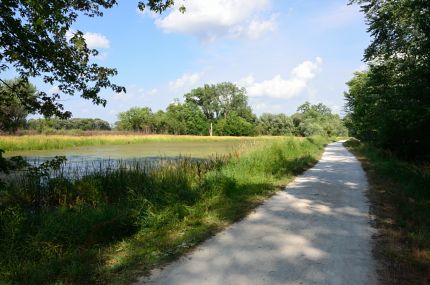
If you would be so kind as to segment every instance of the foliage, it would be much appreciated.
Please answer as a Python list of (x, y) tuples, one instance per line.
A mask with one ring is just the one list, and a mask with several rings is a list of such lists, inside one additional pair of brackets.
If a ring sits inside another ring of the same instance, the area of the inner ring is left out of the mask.
[[(106, 100), (99, 96), (100, 89), (109, 88), (116, 92), (126, 91), (124, 87), (111, 83), (110, 78), (118, 73), (116, 69), (99, 66), (92, 62), (92, 58), (98, 54), (97, 50), (88, 48), (82, 32), (71, 28), (79, 16), (86, 16), (90, 17), (103, 16), (103, 10), (111, 8), (117, 4), (117, 0), (91, 0), (69, 1), (61, 0), (51, 1), (41, 0), (37, 1), (15, 0), (2, 1), (0, 8), (0, 73), (10, 69), (18, 74), (23, 85), (28, 84), (28, 78), (41, 77), (44, 83), (57, 86), (60, 92), (51, 95), (44, 92), (38, 92), (36, 97), (25, 92), (19, 92), (21, 88), (14, 86), (8, 86), (14, 95), (17, 96), (28, 112), (37, 112), (49, 117), (53, 115), (62, 118), (67, 118), (71, 116), (70, 111), (64, 111), (63, 105), (59, 103), (60, 93), (67, 95), (74, 95), (79, 94), (82, 98), (90, 100), (95, 104), (106, 105)], [(173, 0), (150, 0), (138, 2), (138, 6), (141, 10), (148, 6), (150, 10), (160, 13), (173, 4)], [(5, 92), (1, 89), (0, 98), (9, 98), (11, 91)], [(8, 84), (2, 80), (4, 84)]]
[(347, 136), (347, 130), (338, 114), (332, 114), (331, 109), (321, 103), (313, 105), (307, 102), (298, 107), (297, 112), (292, 117), (293, 122), (295, 127), (295, 134), (302, 136), (312, 136), (316, 135), (329, 136)]
[[(19, 79), (11, 84), (7, 81), (0, 78), (2, 85), (0, 89), (0, 107), (10, 105), (7, 109), (1, 110), (3, 115), (9, 115), (13, 119), (5, 126), (5, 117), (2, 121), (2, 127), (15, 131), (27, 113), (39, 113), (47, 117), (56, 116), (63, 119), (71, 117), (71, 112), (65, 110), (60, 102), (60, 93), (72, 96), (78, 93), (82, 98), (90, 100), (95, 104), (105, 106), (106, 100), (100, 97), (99, 93), (102, 89), (109, 88), (118, 93), (126, 91), (124, 87), (111, 83), (109, 78), (117, 74), (116, 69), (99, 66), (92, 61), (92, 57), (98, 54), (97, 50), (88, 48), (83, 33), (72, 29), (72, 25), (79, 16), (103, 16), (103, 9), (108, 9), (117, 4), (117, 0), (90, 0), (68, 1), (63, 0), (47, 1), (8, 0), (2, 2), (0, 6), (0, 74), (10, 70), (19, 75)], [(44, 92), (28, 92), (29, 78), (41, 78), (45, 84), (55, 86), (60, 91), (53, 94), (48, 94)], [(138, 2), (138, 7), (141, 11), (147, 6), (153, 11), (160, 13), (175, 3), (171, 0), (147, 0)], [(5, 159), (0, 159), (0, 168), (4, 169), (8, 164)], [(181, 7), (180, 11), (184, 12), (185, 8)]]
[[(36, 88), (32, 85), (27, 83), (22, 82), (18, 79), (13, 80), (7, 80), (3, 83), (0, 83), (0, 130), (11, 133), (15, 133), (19, 128), (23, 128), (26, 123), (26, 119), (28, 112), (22, 103), (17, 95), (17, 93), (25, 94), (26, 97), (31, 98), (35, 97), (36, 92)], [(11, 86), (14, 88), (11, 89), (7, 86)], [(15, 89), (18, 91), (11, 91)]]
[(235, 112), (231, 112), (224, 117), (218, 120), (214, 128), (215, 133), (219, 135), (226, 136), (251, 136), (255, 134), (255, 126), (241, 117)]
[(55, 118), (51, 118), (49, 119), (30, 119), (27, 123), (27, 129), (32, 130), (36, 130), (41, 133), (45, 132), (49, 130), (75, 130), (88, 131), (92, 130), (96, 131), (111, 130), (110, 124), (106, 121), (100, 119), (84, 118), (72, 118), (67, 120)]
[(314, 105), (307, 102), (298, 108), (298, 112), (290, 118), (284, 114), (263, 114), (259, 119), (253, 114), (249, 105), (245, 89), (228, 82), (204, 86), (192, 90), (184, 95), (186, 103), (180, 103), (178, 98), (164, 111), (160, 111), (155, 114), (147, 107), (140, 108), (136, 107), (118, 115), (117, 130), (126, 130), (143, 131), (147, 133), (157, 133), (205, 135), (209, 133), (210, 124), (213, 124), (215, 134), (225, 136), (251, 136), (256, 134), (265, 135), (287, 135), (312, 136), (316, 135), (327, 136), (347, 136), (347, 130), (339, 116), (332, 113), (330, 109), (322, 103)]
[(165, 115), (167, 129), (167, 133), (183, 135), (185, 134), (194, 135), (207, 135), (209, 132), (209, 124), (204, 115), (198, 107), (198, 106), (190, 102), (182, 104), (178, 102), (168, 105)]
[(118, 113), (118, 117), (119, 121), (117, 123), (117, 128), (120, 130), (143, 131), (147, 133), (151, 133), (151, 126), (153, 114), (151, 109), (147, 107), (134, 107), (125, 112)]
[(134, 131), (138, 131), (146, 133), (166, 133), (180, 135), (188, 134), (193, 135), (203, 135), (208, 133), (208, 123), (202, 112), (200, 110), (195, 104), (189, 103), (181, 104), (178, 100), (177, 102), (170, 104), (165, 111), (160, 111), (154, 114), (151, 109), (147, 107), (134, 107), (125, 112), (120, 113), (118, 116), (119, 121), (115, 124), (118, 130)]
[(284, 114), (278, 114), (264, 113), (259, 117), (258, 122), (257, 128), (259, 134), (264, 135), (271, 135), (275, 136), (286, 135), (292, 135), (294, 131), (294, 127), (292, 119)]
[(58, 173), (41, 182), (39, 178), (32, 176), (23, 176), (0, 189), (0, 283), (36, 284), (127, 284), (138, 274), (147, 273), (150, 269), (158, 266), (185, 252), (227, 225), (243, 217), (256, 205), (275, 191), (275, 185), (286, 183), (295, 175), (314, 163), (323, 150), (324, 139), (305, 139), (288, 138), (269, 141), (266, 145), (241, 155), (234, 154), (209, 160), (196, 160), (184, 158), (172, 161), (164, 160), (150, 168), (146, 165), (138, 162), (132, 162), (115, 169), (96, 171), (76, 180)]
[[(26, 160), (20, 156), (14, 156), (8, 159), (7, 159), (3, 157), (4, 150), (0, 150), (0, 173), (8, 174), (12, 171), (20, 170), (25, 168), (29, 166)], [(2, 186), (2, 181), (0, 177), (0, 186)]]
[(214, 121), (223, 117), (226, 118), (230, 112), (235, 112), (240, 117), (249, 122), (255, 121), (255, 116), (249, 106), (245, 88), (240, 88), (234, 84), (229, 82), (224, 82), (222, 83), (210, 85), (206, 84), (202, 87), (197, 88), (184, 95), (186, 102), (193, 103), (200, 107), (206, 118), (210, 121)]
[(247, 100), (246, 92), (244, 88), (240, 88), (231, 83), (226, 82), (214, 85), (207, 85), (191, 90), (191, 92), (184, 95), (186, 101), (182, 103), (177, 99), (167, 107), (166, 111), (160, 111), (154, 114), (148, 107), (135, 107), (118, 115), (119, 120), (116, 125), (118, 130), (125, 130), (142, 131), (146, 133), (165, 133), (181, 135), (187, 134), (192, 135), (205, 135), (209, 134), (210, 124), (215, 123), (217, 129), (216, 133), (220, 135), (251, 135), (255, 134), (255, 127), (256, 117), (252, 112)]
[(365, 52), (365, 59), (369, 66), (369, 71), (355, 74), (353, 79), (348, 84), (350, 90), (346, 93), (347, 111), (351, 113), (351, 129), (359, 138), (396, 153), (404, 158), (430, 160), (430, 95), (430, 36), (429, 31), (430, 5), (429, 1), (412, 0), (377, 1), (363, 0), (351, 1), (360, 4), (366, 17), (369, 31), (374, 38)]

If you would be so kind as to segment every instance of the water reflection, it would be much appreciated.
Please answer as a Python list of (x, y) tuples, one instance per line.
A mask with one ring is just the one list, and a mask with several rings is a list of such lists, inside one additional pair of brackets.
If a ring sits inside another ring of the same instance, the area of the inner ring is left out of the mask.
[[(182, 160), (186, 160), (194, 162), (208, 160), (204, 158), (196, 158), (180, 156), (172, 157), (147, 157), (123, 159), (99, 158), (91, 158), (79, 156), (69, 156), (64, 164), (57, 170), (51, 170), (48, 177), (63, 177), (71, 179), (78, 179), (94, 173), (101, 173), (105, 174), (120, 169), (139, 169), (142, 171), (147, 172), (154, 168), (166, 164), (170, 164)], [(46, 161), (54, 159), (53, 157), (24, 157), (31, 166), (39, 166)]]

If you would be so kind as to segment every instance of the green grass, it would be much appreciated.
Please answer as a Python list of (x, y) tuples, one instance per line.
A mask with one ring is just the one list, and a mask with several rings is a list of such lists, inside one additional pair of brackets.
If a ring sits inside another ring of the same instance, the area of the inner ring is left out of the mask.
[(430, 164), (417, 164), (400, 160), (392, 155), (366, 144), (361, 143), (356, 140), (351, 140), (345, 143), (361, 160), (368, 175), (371, 186), (369, 196), (372, 202), (374, 211), (377, 217), (379, 233), (378, 249), (388, 266), (385, 276), (389, 284), (428, 284), (430, 273)]
[(150, 142), (214, 142), (235, 141), (272, 140), (272, 137), (243, 137), (221, 136), (215, 136), (211, 137), (207, 136), (196, 136), (184, 135), (180, 136), (176, 135), (151, 135), (125, 134), (110, 135), (106, 134), (98, 135), (93, 135), (78, 136), (72, 135), (33, 135), (11, 136), (0, 136), (0, 149), (7, 151), (45, 150), (56, 149), (64, 149), (84, 146), (107, 145), (132, 144)]
[(3, 187), (0, 192), (0, 284), (126, 284), (134, 278), (178, 257), (228, 225), (244, 217), (253, 208), (275, 192), (278, 186), (286, 184), (296, 175), (314, 164), (323, 151), (323, 145), (329, 141), (323, 138), (285, 138), (268, 141), (252, 150), (207, 160), (194, 160), (185, 158), (175, 161), (167, 161), (154, 168), (135, 162), (124, 168), (112, 171), (100, 171), (79, 179), (54, 178), (38, 183), (35, 178), (23, 177), (18, 181)]

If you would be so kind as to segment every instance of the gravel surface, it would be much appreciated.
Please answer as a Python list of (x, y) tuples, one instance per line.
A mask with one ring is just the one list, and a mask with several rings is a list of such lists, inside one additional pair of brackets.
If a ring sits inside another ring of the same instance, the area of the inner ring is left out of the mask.
[(367, 180), (359, 162), (343, 146), (340, 141), (328, 145), (319, 163), (297, 178), (282, 191), (273, 196), (242, 221), (235, 224), (205, 242), (188, 255), (162, 269), (154, 270), (150, 277), (142, 277), (136, 284), (176, 284), (180, 285), (223, 284), (247, 285), (254, 284), (377, 284), (376, 264), (372, 256), (372, 236), (375, 230), (371, 226), (368, 201), (365, 195)]

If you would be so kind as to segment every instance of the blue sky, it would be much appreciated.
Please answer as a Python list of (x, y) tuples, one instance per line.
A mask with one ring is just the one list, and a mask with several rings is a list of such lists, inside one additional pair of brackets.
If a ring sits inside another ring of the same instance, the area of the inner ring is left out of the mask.
[[(347, 6), (347, 0), (186, 0), (184, 4), (188, 11), (181, 15), (175, 6), (160, 16), (148, 12), (142, 13), (137, 10), (137, 1), (120, 1), (119, 5), (106, 11), (102, 18), (79, 18), (73, 28), (86, 33), (87, 45), (100, 50), (100, 56), (93, 60), (102, 65), (117, 68), (118, 74), (112, 81), (127, 88), (127, 94), (116, 94), (107, 90), (101, 93), (108, 101), (107, 107), (95, 106), (80, 98), (64, 97), (64, 105), (72, 112), (74, 117), (98, 117), (113, 123), (118, 112), (124, 111), (134, 106), (150, 106), (154, 112), (164, 108), (176, 98), (180, 98), (191, 89), (207, 83), (230, 81), (247, 88), (250, 104), (257, 115), (266, 112), (293, 114), (299, 104), (307, 101), (324, 103), (337, 112), (342, 110), (345, 85), (355, 71), (363, 68), (363, 51), (369, 42), (364, 19), (357, 6)], [(55, 88), (38, 86), (52, 92)]]

